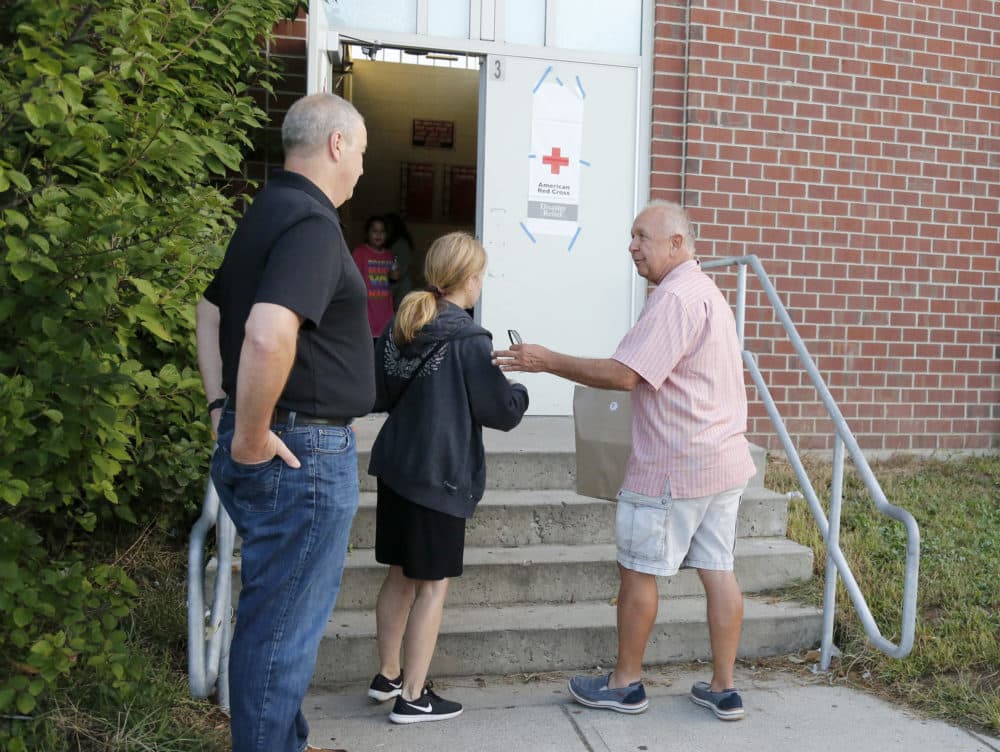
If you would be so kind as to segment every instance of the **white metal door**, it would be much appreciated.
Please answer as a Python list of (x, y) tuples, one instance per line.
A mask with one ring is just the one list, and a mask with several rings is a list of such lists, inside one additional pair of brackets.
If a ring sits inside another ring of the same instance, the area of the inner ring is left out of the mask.
[[(496, 348), (507, 347), (507, 329), (517, 329), (525, 341), (574, 355), (601, 358), (610, 356), (631, 323), (635, 275), (628, 252), (629, 230), (636, 206), (636, 126), (639, 71), (633, 67), (489, 55), (482, 69), (480, 113), (480, 235), (490, 258), (480, 308), (481, 323), (493, 333)], [(573, 384), (545, 373), (514, 376), (529, 388), (532, 415), (572, 415)]]

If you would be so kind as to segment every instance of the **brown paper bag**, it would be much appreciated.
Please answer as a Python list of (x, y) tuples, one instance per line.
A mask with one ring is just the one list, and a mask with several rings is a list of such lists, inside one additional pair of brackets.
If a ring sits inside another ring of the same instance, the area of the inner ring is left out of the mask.
[(626, 465), (631, 449), (631, 405), (629, 392), (597, 389), (577, 385), (575, 389), (573, 405), (574, 410), (576, 471), (576, 493), (584, 496), (615, 500), (624, 478)]

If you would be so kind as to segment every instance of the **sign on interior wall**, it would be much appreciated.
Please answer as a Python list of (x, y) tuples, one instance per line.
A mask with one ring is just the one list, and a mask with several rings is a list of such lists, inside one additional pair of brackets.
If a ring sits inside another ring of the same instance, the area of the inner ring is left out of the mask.
[(412, 146), (449, 149), (454, 148), (454, 121), (419, 119), (412, 119)]
[(435, 168), (433, 164), (424, 163), (402, 162), (401, 166), (400, 185), (400, 214), (409, 220), (428, 221), (433, 220), (434, 188), (434, 176)]
[(445, 168), (443, 199), (443, 204), (445, 215), (445, 219), (451, 222), (474, 225), (476, 215), (476, 167), (450, 165)]

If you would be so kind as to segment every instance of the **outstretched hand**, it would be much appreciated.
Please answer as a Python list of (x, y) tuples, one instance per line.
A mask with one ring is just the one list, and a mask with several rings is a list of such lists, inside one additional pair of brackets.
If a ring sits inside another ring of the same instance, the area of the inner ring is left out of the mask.
[(548, 370), (547, 364), (550, 351), (540, 345), (528, 344), (514, 344), (507, 350), (497, 350), (492, 352), (492, 362), (503, 371), (536, 372), (544, 372)]

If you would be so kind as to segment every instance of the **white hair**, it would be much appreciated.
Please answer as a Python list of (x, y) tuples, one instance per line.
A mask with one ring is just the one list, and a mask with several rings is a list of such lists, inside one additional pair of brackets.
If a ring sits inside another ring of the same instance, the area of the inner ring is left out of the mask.
[(685, 245), (692, 254), (695, 252), (695, 229), (685, 209), (678, 203), (662, 200), (653, 200), (648, 203), (644, 210), (656, 210), (661, 214), (666, 235), (680, 234), (684, 237)]
[(297, 152), (307, 154), (323, 147), (330, 135), (338, 130), (343, 134), (348, 144), (352, 143), (363, 120), (362, 116), (350, 102), (336, 95), (328, 93), (319, 93), (300, 98), (290, 107), (285, 116), (282, 127), (282, 145), (286, 156)]

